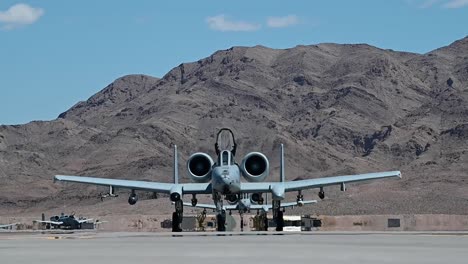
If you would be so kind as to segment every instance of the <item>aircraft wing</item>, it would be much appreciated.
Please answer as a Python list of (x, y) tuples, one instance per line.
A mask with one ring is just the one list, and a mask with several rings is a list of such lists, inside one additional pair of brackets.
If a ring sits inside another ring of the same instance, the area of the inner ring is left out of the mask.
[(310, 189), (323, 187), (333, 185), (339, 185), (347, 183), (357, 182), (371, 180), (396, 177), (401, 178), (401, 171), (389, 171), (387, 172), (369, 173), (365, 174), (351, 175), (341, 176), (327, 177), (312, 179), (294, 181), (280, 182), (260, 182), (256, 183), (254, 182), (242, 183), (241, 188), (243, 192), (265, 192), (274, 191), (274, 189), (283, 189), (284, 186), (284, 192), (296, 191), (306, 189)]
[[(304, 204), (308, 204), (317, 203), (317, 200), (308, 200), (299, 202), (293, 202), (281, 203), (281, 208), (293, 207), (298, 206), (303, 206)], [(252, 204), (254, 205), (250, 205), (249, 209), (252, 210), (263, 210), (266, 212), (273, 208), (272, 204), (264, 205)], [(216, 209), (216, 206), (213, 204), (198, 204), (194, 206), (190, 203), (184, 202), (183, 204), (184, 206), (200, 208), (207, 209)], [(235, 205), (225, 205), (222, 207), (226, 210), (237, 210), (239, 206)]]
[(8, 224), (0, 225), (0, 228), (5, 228), (14, 226), (20, 223), (11, 223), (13, 224)]
[[(280, 204), (280, 208), (284, 208), (293, 207), (299, 206), (299, 207), (304, 205), (307, 204), (317, 203), (317, 200), (305, 200), (307, 201), (295, 202), (285, 202)], [(250, 208), (252, 210), (262, 210), (267, 211), (273, 208), (273, 204), (261, 205), (255, 204), (257, 205), (251, 205)]]
[(102, 178), (95, 177), (73, 176), (57, 175), (54, 177), (54, 181), (61, 181), (79, 183), (98, 185), (105, 186), (113, 186), (119, 188), (123, 188), (127, 189), (148, 191), (160, 193), (170, 193), (171, 188), (172, 188), (176, 185), (180, 185), (184, 194), (211, 194), (211, 184), (207, 183), (186, 183), (182, 184), (166, 183), (143, 181), (129, 180), (125, 180)]
[(34, 220), (34, 222), (45, 223), (56, 225), (60, 225), (64, 223), (63, 222), (53, 221), (46, 221), (38, 220)]
[(317, 202), (317, 200), (304, 200), (306, 201), (295, 202), (291, 202), (281, 203), (281, 208), (294, 207), (298, 206), (300, 207), (306, 204), (318, 203)]
[[(203, 204), (197, 203), (197, 205), (193, 206), (191, 203), (185, 202), (184, 201), (183, 205), (189, 207), (201, 208), (206, 209), (211, 209), (215, 210), (216, 208), (217, 207), (213, 204)], [(235, 210), (237, 209), (237, 205), (225, 205), (222, 207), (226, 210)]]
[(90, 219), (79, 219), (78, 221), (79, 223), (83, 223), (94, 220), (92, 218)]

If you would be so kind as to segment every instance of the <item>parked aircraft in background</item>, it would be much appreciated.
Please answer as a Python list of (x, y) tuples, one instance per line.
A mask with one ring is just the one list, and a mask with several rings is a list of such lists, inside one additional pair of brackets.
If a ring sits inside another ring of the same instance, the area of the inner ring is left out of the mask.
[[(242, 214), (245, 209), (263, 205), (263, 193), (270, 193), (272, 200), (271, 207), (265, 208), (264, 213), (271, 208), (277, 225), (276, 230), (282, 232), (284, 223), (283, 216), (283, 211), (287, 204), (282, 204), (286, 192), (297, 191), (296, 205), (304, 205), (302, 190), (319, 188), (318, 194), (321, 199), (325, 198), (324, 187), (332, 185), (340, 185), (342, 191), (346, 191), (345, 184), (347, 183), (386, 178), (401, 177), (400, 171), (393, 171), (343, 176), (328, 177), (294, 181), (285, 181), (284, 160), (284, 149), (282, 144), (280, 148), (280, 165), (279, 182), (263, 182), (269, 174), (269, 162), (266, 156), (259, 152), (251, 152), (244, 156), (240, 164), (235, 163), (235, 157), (237, 149), (233, 133), (230, 129), (224, 128), (218, 132), (215, 147), (217, 158), (215, 162), (207, 153), (198, 152), (191, 155), (187, 162), (187, 171), (194, 183), (179, 183), (177, 147), (174, 145), (174, 183), (168, 183), (100, 178), (91, 177), (55, 175), (54, 181), (63, 181), (108, 186), (113, 194), (114, 188), (124, 188), (132, 190), (127, 202), (132, 205), (138, 201), (136, 190), (170, 194), (170, 200), (175, 204), (175, 211), (172, 216), (172, 232), (181, 232), (180, 225), (182, 221), (184, 204), (182, 199), (184, 195), (192, 195), (191, 203), (185, 205), (197, 206), (198, 202), (196, 196), (198, 194), (211, 194), (214, 203), (211, 207), (217, 212), (217, 231), (225, 231), (226, 210), (237, 210)], [(248, 194), (250, 198), (250, 205), (246, 206), (247, 199), (242, 198)], [(242, 175), (247, 182), (241, 182)], [(229, 205), (224, 205), (225, 198)]]
[(59, 229), (81, 229), (81, 224), (90, 221), (94, 220), (92, 219), (80, 218), (76, 219), (73, 214), (71, 215), (64, 215), (63, 212), (61, 216), (54, 216), (50, 217), (50, 221), (44, 220), (34, 220), (34, 222), (42, 223), (45, 224), (47, 229), (52, 229), (50, 228)]
[(0, 229), (10, 229), (14, 227), (12, 226), (15, 226), (19, 224), (20, 223), (14, 223), (10, 224), (6, 224), (0, 225)]

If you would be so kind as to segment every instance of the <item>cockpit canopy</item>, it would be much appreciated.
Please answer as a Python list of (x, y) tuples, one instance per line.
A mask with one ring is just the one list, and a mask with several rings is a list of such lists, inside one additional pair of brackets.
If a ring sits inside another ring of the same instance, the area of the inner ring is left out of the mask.
[[(237, 147), (234, 136), (233, 132), (229, 129), (227, 128), (223, 128), (219, 130), (219, 131), (216, 138), (215, 149), (217, 155), (220, 156), (221, 152), (225, 150), (229, 150), (232, 156), (235, 156)], [(221, 162), (220, 165), (222, 164)]]

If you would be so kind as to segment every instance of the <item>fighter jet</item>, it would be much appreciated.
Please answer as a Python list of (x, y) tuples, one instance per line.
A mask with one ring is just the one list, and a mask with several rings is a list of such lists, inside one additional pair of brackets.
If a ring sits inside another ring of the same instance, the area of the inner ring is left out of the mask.
[(92, 219), (80, 218), (76, 219), (73, 214), (69, 215), (64, 215), (62, 212), (61, 216), (54, 216), (50, 217), (50, 221), (42, 220), (34, 220), (34, 222), (42, 223), (46, 224), (46, 228), (49, 229), (53, 228), (56, 229), (81, 229), (81, 224), (90, 221), (94, 220)]
[[(245, 194), (250, 194), (250, 202), (255, 205), (263, 205), (263, 194), (267, 193), (271, 194), (271, 209), (277, 225), (276, 230), (283, 231), (283, 203), (286, 192), (297, 192), (296, 204), (299, 206), (304, 204), (302, 190), (309, 189), (319, 189), (318, 195), (321, 200), (325, 197), (324, 187), (335, 185), (341, 185), (341, 191), (345, 191), (347, 183), (386, 178), (401, 178), (401, 171), (392, 171), (342, 176), (327, 177), (294, 181), (285, 181), (284, 148), (281, 143), (280, 150), (280, 163), (279, 182), (265, 182), (270, 170), (268, 158), (261, 152), (251, 152), (245, 155), (240, 164), (236, 163), (235, 158), (237, 147), (234, 136), (231, 130), (227, 128), (223, 128), (218, 132), (215, 147), (217, 157), (215, 162), (207, 153), (198, 152), (191, 155), (186, 164), (187, 172), (194, 183), (180, 183), (179, 179), (177, 146), (174, 146), (174, 158), (173, 183), (169, 183), (89, 177), (56, 175), (53, 181), (60, 181), (109, 186), (112, 193), (115, 188), (123, 188), (132, 190), (127, 203), (133, 206), (138, 200), (136, 190), (169, 194), (170, 200), (175, 205), (175, 210), (172, 215), (172, 232), (181, 232), (180, 224), (182, 223), (184, 203), (182, 199), (184, 195), (192, 195), (190, 206), (196, 206), (198, 202), (196, 196), (198, 194), (211, 194), (214, 203), (212, 207), (216, 211), (217, 225), (217, 231), (225, 231), (226, 209), (237, 209), (240, 213), (244, 212), (246, 200), (242, 200)], [(230, 205), (236, 205), (231, 208), (224, 205), (225, 198)], [(246, 182), (240, 180), (243, 176)]]

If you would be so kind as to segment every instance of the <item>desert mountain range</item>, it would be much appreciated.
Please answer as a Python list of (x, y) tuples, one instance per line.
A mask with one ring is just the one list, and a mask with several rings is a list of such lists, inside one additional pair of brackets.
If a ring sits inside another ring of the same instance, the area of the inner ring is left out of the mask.
[[(278, 180), (279, 143), (285, 143), (287, 180), (401, 169), (404, 179), (348, 185), (349, 192), (339, 192), (339, 187), (330, 187), (325, 200), (308, 209), (321, 214), (468, 214), (468, 36), (449, 45), (424, 54), (386, 50), (364, 44), (334, 44), (302, 45), (287, 49), (273, 49), (262, 46), (233, 48), (218, 51), (208, 57), (195, 62), (179, 64), (160, 79), (143, 75), (130, 75), (121, 77), (87, 100), (78, 103), (51, 121), (34, 121), (24, 125), (0, 125), (0, 211), (7, 212), (18, 209), (25, 211), (55, 207), (57, 201), (91, 206), (97, 202), (97, 194), (106, 190), (94, 186), (53, 183), (53, 174), (80, 175), (170, 182), (172, 178), (172, 144), (179, 145), (180, 169), (184, 182), (190, 182), (185, 174), (186, 160), (192, 152), (202, 151), (214, 156), (215, 135), (219, 128), (228, 127), (234, 131), (238, 144), (237, 161), (250, 151), (262, 151), (269, 159), (272, 167), (269, 180)], [(125, 208), (129, 206), (124, 199), (113, 202)], [(306, 192), (313, 199), (317, 198), (315, 190)]]

